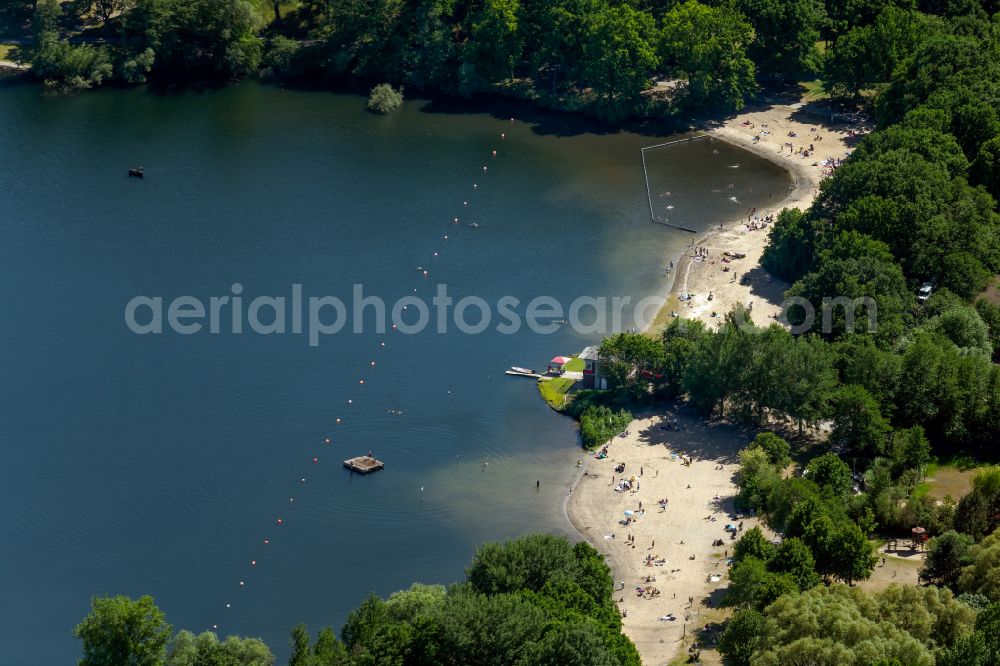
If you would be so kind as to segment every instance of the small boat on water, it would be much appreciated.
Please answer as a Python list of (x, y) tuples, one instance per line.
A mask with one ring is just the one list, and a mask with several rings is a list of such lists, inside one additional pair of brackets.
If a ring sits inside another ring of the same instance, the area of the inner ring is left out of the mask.
[(535, 374), (533, 370), (521, 367), (511, 366), (510, 370), (515, 373), (528, 375)]
[(131, 177), (140, 178), (144, 178), (144, 168), (141, 166), (138, 167), (130, 168), (127, 174)]

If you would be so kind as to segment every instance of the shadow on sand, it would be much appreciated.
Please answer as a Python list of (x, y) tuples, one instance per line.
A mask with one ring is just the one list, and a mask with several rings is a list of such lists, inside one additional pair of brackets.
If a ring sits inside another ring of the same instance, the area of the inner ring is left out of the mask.
[[(672, 404), (667, 410), (636, 414), (636, 418), (647, 418), (660, 415), (659, 419), (639, 433), (639, 441), (650, 446), (660, 446), (682, 457), (687, 457), (693, 460), (711, 460), (720, 464), (733, 465), (738, 463), (738, 453), (754, 436), (753, 430), (718, 420), (707, 420), (688, 407)], [(675, 419), (679, 428), (673, 429), (669, 424)]]

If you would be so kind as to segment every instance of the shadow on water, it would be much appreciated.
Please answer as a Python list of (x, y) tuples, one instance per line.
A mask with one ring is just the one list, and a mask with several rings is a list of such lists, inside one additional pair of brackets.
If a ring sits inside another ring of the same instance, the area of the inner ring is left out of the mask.
[(147, 90), (153, 95), (166, 97), (193, 93), (200, 94), (215, 92), (231, 86), (232, 82), (225, 79), (213, 78), (193, 78), (191, 79), (165, 79), (147, 84)]
[(669, 118), (633, 120), (616, 123), (607, 122), (581, 112), (573, 112), (544, 108), (531, 101), (488, 95), (477, 95), (469, 98), (451, 97), (436, 97), (427, 101), (421, 108), (421, 112), (437, 114), (454, 114), (459, 115), (472, 113), (487, 114), (499, 120), (514, 118), (519, 122), (529, 124), (536, 135), (543, 136), (570, 137), (586, 134), (607, 135), (630, 133), (653, 137), (660, 137), (687, 130), (687, 124)]

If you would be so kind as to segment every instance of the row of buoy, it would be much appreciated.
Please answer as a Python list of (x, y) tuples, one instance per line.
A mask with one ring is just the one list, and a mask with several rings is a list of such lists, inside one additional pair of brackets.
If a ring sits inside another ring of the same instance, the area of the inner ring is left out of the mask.
[[(418, 270), (424, 278), (429, 277), (429, 271), (422, 266), (418, 266)], [(247, 579), (238, 579), (238, 587), (244, 590), (247, 586)], [(257, 559), (249, 559), (249, 568), (256, 571)], [(322, 444), (330, 447), (333, 443), (332, 437), (325, 437)], [(283, 527), (285, 523), (283, 517), (276, 517), (276, 526)], [(398, 409), (391, 409), (386, 412), (401, 416), (403, 411)], [(264, 537), (261, 543), (265, 546), (270, 545), (270, 537)], [(344, 420), (340, 417), (335, 417), (335, 425), (342, 425)], [(495, 148), (491, 150), (491, 158), (496, 160), (498, 153)], [(319, 456), (312, 456), (312, 464), (319, 465)], [(232, 601), (225, 601), (225, 609), (232, 609)], [(478, 183), (473, 181), (472, 188), (474, 192), (478, 191)], [(470, 204), (468, 199), (462, 201), (463, 208), (467, 208)], [(307, 481), (306, 477), (300, 477), (299, 484), (304, 485)], [(214, 623), (211, 627), (213, 631), (218, 631), (219, 623)], [(379, 341), (379, 348), (386, 348), (386, 341)], [(365, 385), (365, 378), (358, 378), (358, 385)], [(452, 222), (456, 225), (460, 223), (460, 217), (455, 217)], [(501, 131), (500, 136), (501, 140), (506, 140), (506, 133)], [(353, 397), (346, 400), (349, 406), (353, 406)], [(377, 367), (374, 359), (370, 361), (369, 367)], [(482, 165), (483, 173), (488, 173), (487, 165)], [(439, 258), (439, 251), (434, 251), (432, 257)], [(293, 495), (289, 500), (289, 504), (294, 504), (295, 499)], [(445, 233), (443, 240), (448, 242), (449, 236)], [(424, 493), (424, 487), (420, 486), (420, 494)], [(396, 330), (397, 326), (393, 323), (392, 330)], [(510, 122), (514, 123), (515, 119), (511, 117)], [(412, 291), (417, 292), (416, 287)], [(449, 389), (448, 394), (452, 393)]]

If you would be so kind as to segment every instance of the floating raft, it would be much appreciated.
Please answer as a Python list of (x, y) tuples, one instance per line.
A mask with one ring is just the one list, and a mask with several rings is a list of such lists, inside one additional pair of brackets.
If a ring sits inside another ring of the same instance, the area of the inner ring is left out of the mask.
[(365, 474), (384, 469), (384, 463), (370, 456), (359, 456), (344, 461), (344, 466), (353, 471), (361, 474)]

